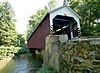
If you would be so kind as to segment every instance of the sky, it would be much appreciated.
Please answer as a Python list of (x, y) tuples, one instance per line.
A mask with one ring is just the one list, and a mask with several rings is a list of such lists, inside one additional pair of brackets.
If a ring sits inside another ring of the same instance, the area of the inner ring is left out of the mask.
[[(42, 8), (47, 5), (50, 0), (0, 0), (1, 1), (9, 1), (12, 6), (14, 10), (15, 16), (16, 21), (17, 19), (16, 25), (16, 29), (19, 34), (23, 34), (27, 29), (28, 20), (29, 20), (31, 15), (36, 13), (37, 10)], [(63, 0), (57, 0), (58, 4), (58, 6), (59, 6), (63, 5), (62, 1), (63, 3)]]

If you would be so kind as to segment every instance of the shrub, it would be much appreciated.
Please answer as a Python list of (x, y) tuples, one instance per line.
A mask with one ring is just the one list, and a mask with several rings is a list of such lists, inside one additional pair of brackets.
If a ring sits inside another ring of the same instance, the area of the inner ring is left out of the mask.
[(56, 73), (58, 72), (51, 67), (43, 67), (39, 69), (36, 73)]
[(13, 53), (17, 53), (21, 48), (22, 47), (13, 47), (15, 46), (7, 47), (1, 46), (0, 49), (0, 57), (1, 59), (7, 57), (11, 57), (15, 54)]

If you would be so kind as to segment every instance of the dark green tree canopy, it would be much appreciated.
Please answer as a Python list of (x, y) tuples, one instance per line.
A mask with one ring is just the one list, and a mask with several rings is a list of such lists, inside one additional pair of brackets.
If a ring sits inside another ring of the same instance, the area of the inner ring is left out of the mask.
[(82, 18), (81, 22), (82, 34), (84, 36), (91, 36), (100, 35), (100, 0), (71, 0), (70, 5)]

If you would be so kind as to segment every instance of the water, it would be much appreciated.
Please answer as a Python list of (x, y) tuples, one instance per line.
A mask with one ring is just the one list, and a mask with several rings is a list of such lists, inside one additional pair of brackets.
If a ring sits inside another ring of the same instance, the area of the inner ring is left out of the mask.
[(13, 73), (30, 73), (31, 68), (32, 70), (32, 64), (28, 62), (30, 61), (25, 60), (22, 60), (20, 61), (16, 64), (16, 65), (15, 69)]
[(35, 73), (34, 70), (36, 69), (33, 62), (34, 59), (30, 56), (25, 54), (23, 55), (19, 56), (21, 57), (16, 57), (13, 59), (4, 60), (0, 61), (0, 73)]

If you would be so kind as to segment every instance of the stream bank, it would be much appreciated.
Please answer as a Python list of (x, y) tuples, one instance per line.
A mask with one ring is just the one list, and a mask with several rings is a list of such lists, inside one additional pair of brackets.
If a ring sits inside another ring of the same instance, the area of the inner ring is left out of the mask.
[(39, 66), (40, 67), (42, 63), (43, 62), (40, 62), (37, 58), (33, 57), (34, 56), (30, 53), (25, 53), (27, 54), (22, 54), (18, 56), (15, 55), (13, 58), (6, 58), (2, 60), (0, 60), (0, 73), (35, 73)]

